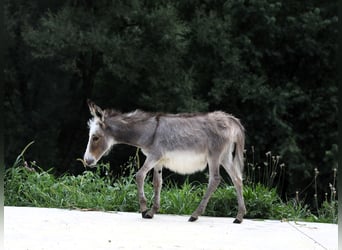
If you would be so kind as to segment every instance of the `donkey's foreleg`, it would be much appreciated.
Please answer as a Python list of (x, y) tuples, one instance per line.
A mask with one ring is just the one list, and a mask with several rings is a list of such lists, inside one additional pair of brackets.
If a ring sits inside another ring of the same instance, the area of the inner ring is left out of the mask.
[(154, 214), (158, 212), (160, 207), (160, 194), (162, 186), (162, 167), (158, 167), (160, 166), (154, 168), (153, 180), (154, 196), (154, 202), (152, 208), (145, 214), (144, 218), (153, 218)]
[(138, 195), (140, 207), (140, 209), (143, 218), (148, 218), (150, 217), (146, 217), (147, 210), (147, 202), (144, 191), (144, 181), (148, 172), (156, 165), (156, 161), (148, 158), (150, 157), (147, 157), (144, 164), (137, 173), (136, 176), (137, 187), (138, 191)]
[(220, 182), (221, 178), (219, 171), (219, 164), (216, 162), (211, 162), (213, 163), (209, 163), (209, 182), (207, 190), (203, 198), (198, 207), (193, 213), (189, 219), (190, 223), (197, 220), (199, 215), (200, 215), (204, 212), (210, 198), (212, 194), (217, 188)]

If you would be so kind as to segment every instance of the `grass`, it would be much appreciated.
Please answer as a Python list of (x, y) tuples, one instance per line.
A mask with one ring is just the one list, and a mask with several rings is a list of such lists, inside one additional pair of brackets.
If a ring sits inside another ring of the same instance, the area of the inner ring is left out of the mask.
[(99, 171), (86, 171), (81, 175), (76, 176), (66, 175), (57, 178), (48, 171), (44, 171), (40, 169), (33, 171), (23, 167), (14, 167), (6, 171), (5, 182), (5, 205), (45, 207), (74, 208), (83, 209), (104, 210), (136, 211), (138, 204), (136, 200), (136, 192), (134, 183), (132, 177), (126, 178), (122, 178), (114, 183), (108, 178), (100, 176)]
[[(132, 158), (125, 167), (128, 172), (125, 176), (115, 178), (109, 174), (110, 166), (106, 164), (99, 165), (95, 170), (85, 171), (79, 176), (65, 175), (56, 177), (52, 174), (52, 170), (44, 171), (32, 162), (28, 164), (23, 157), (27, 146), (17, 159), (14, 166), (6, 170), (5, 177), (5, 206), (26, 206), (83, 209), (90, 210), (138, 212), (139, 207), (135, 179), (135, 173), (138, 158)], [(289, 201), (283, 202), (277, 193), (277, 188), (271, 187), (272, 181), (267, 179), (267, 174), (260, 175), (268, 184), (258, 181), (251, 181), (253, 176), (250, 170), (246, 180), (244, 190), (244, 197), (248, 212), (245, 218), (262, 219), (292, 220), (337, 223), (337, 211), (336, 190), (332, 189), (331, 196), (326, 195), (326, 199), (315, 214), (296, 197)], [(184, 214), (189, 215), (196, 209), (208, 185), (199, 183), (191, 183), (187, 180), (181, 187), (169, 181), (164, 184), (161, 194), (161, 203), (160, 214)], [(213, 216), (235, 217), (237, 212), (237, 203), (235, 190), (230, 184), (223, 182), (211, 197), (204, 215)], [(148, 200), (152, 203), (153, 193), (151, 177), (145, 183), (145, 192)], [(272, 177), (272, 168), (274, 172), (278, 167), (269, 165), (268, 175)]]

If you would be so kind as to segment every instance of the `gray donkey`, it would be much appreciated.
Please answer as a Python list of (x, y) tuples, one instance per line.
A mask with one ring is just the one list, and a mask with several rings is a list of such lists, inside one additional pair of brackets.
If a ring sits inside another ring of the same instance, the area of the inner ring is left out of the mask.
[[(89, 139), (83, 161), (89, 166), (94, 166), (102, 156), (107, 155), (113, 145), (122, 143), (140, 148), (146, 157), (144, 164), (136, 174), (136, 179), (141, 213), (143, 218), (152, 218), (159, 209), (160, 205), (160, 194), (162, 183), (162, 167), (167, 168), (179, 174), (188, 174), (204, 170), (208, 163), (209, 173), (209, 184), (206, 192), (198, 207), (188, 220), (195, 222), (204, 211), (211, 196), (218, 186), (221, 180), (219, 169), (221, 164), (228, 173), (237, 191), (238, 213), (234, 223), (241, 223), (246, 212), (243, 195), (242, 170), (243, 172), (244, 129), (239, 120), (231, 115), (218, 111), (210, 113), (196, 114), (171, 114), (149, 113), (138, 110), (130, 113), (122, 113), (112, 110), (103, 110), (88, 99), (88, 105), (93, 118), (89, 120)], [(154, 168), (153, 180), (154, 192), (154, 202), (152, 207), (149, 211), (144, 191), (144, 181), (147, 173)]]

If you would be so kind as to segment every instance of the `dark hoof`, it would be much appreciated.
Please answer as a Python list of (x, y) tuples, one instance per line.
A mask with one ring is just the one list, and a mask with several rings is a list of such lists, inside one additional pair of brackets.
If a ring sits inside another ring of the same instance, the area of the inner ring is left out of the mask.
[(148, 210), (142, 212), (142, 217), (144, 218), (148, 211)]
[(148, 219), (152, 219), (154, 217), (152, 216), (149, 214), (148, 215), (148, 210), (147, 210), (143, 212), (142, 213), (142, 218)]
[(242, 223), (242, 221), (238, 219), (235, 219), (233, 222), (233, 223), (240, 224)]
[(193, 222), (197, 220), (199, 218), (197, 217), (198, 218), (191, 216), (188, 221), (191, 222)]

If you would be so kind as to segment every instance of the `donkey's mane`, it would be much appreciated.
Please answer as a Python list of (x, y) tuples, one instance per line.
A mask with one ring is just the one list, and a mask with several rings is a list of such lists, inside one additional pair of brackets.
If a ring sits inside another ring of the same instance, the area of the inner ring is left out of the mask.
[(199, 116), (205, 116), (209, 113), (194, 112), (196, 113), (175, 113), (153, 112), (148, 112), (138, 109), (135, 110), (127, 113), (123, 113), (117, 110), (113, 109), (106, 109), (105, 112), (106, 117), (111, 118), (115, 117), (119, 117), (122, 120), (129, 123), (132, 122), (132, 123), (144, 121), (154, 117), (158, 120), (162, 117), (173, 118), (189, 118)]
[(116, 116), (121, 114), (121, 112), (113, 109), (105, 109), (104, 111), (106, 116), (109, 117), (111, 117)]
[(105, 112), (105, 116), (110, 119), (111, 118), (116, 118), (127, 123), (134, 123), (138, 122), (145, 121), (155, 116), (157, 115), (154, 113), (145, 112), (141, 110), (138, 109), (134, 111), (127, 113), (122, 113), (119, 111), (112, 109), (106, 109)]

